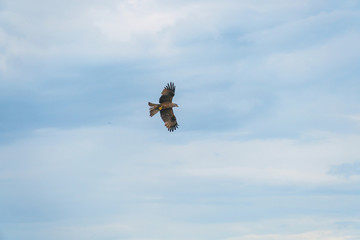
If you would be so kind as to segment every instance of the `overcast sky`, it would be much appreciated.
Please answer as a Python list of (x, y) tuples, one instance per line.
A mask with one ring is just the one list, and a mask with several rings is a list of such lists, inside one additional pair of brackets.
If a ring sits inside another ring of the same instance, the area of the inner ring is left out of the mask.
[[(0, 240), (184, 240), (360, 240), (360, 3), (356, 0), (181, 0), (61, 0), (0, 0)], [(180, 126), (174, 133), (168, 132), (159, 116), (149, 117), (147, 101), (156, 102), (164, 86), (171, 81), (177, 86), (174, 101), (180, 106), (174, 110)]]

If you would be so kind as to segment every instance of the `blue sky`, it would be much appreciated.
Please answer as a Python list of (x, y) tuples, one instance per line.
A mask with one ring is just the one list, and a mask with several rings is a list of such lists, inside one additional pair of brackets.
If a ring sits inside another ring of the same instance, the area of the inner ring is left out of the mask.
[[(334, 1), (316, 0), (165, 1), (161, 0), (49, 1), (1, 0), (0, 8), (0, 240), (60, 240), (85, 239), (166, 240), (170, 239), (219, 240), (360, 240), (360, 27), (360, 2), (355, 0)], [(158, 101), (162, 88), (170, 81), (175, 82), (177, 90), (174, 100), (180, 107), (174, 110), (180, 126), (173, 134), (167, 131), (159, 116), (149, 117), (147, 101)]]

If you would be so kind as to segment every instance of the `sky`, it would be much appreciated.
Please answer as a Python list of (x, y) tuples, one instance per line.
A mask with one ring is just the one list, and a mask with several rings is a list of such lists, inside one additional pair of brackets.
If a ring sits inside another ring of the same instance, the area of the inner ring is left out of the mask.
[[(360, 233), (360, 2), (356, 0), (206, 0), (79, 0), (75, 1), (33, 0), (0, 0), (0, 240), (170, 240), (359, 240)], [(150, 119), (147, 101), (156, 102), (168, 81), (176, 84), (174, 102), (180, 105), (174, 111), (180, 126), (175, 132), (169, 133), (158, 115)]]

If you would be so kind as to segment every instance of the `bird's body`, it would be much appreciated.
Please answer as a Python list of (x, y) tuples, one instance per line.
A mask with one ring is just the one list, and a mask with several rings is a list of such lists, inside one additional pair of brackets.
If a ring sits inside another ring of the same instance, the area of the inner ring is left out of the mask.
[(172, 108), (174, 107), (178, 107), (178, 105), (177, 104), (172, 102), (172, 100), (175, 94), (175, 87), (174, 83), (170, 82), (166, 86), (162, 92), (162, 94), (159, 100), (159, 104), (155, 104), (150, 102), (147, 103), (150, 107), (150, 115), (151, 117), (155, 115), (156, 113), (160, 111), (160, 113), (161, 117), (169, 131), (175, 131), (178, 126), (178, 124)]

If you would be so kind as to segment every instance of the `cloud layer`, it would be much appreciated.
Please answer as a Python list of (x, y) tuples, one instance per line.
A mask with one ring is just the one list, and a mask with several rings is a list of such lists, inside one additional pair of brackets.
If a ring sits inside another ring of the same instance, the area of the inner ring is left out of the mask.
[[(301, 140), (288, 139), (268, 140), (234, 140), (225, 135), (222, 140), (208, 139), (193, 141), (183, 135), (183, 143), (167, 144), (161, 142), (164, 136), (157, 136), (151, 131), (145, 134), (110, 126), (109, 127), (68, 130), (45, 129), (34, 133), (27, 139), (3, 146), (0, 151), (2, 158), (1, 182), (6, 194), (1, 198), (3, 234), (6, 238), (20, 238), (26, 234), (34, 239), (51, 236), (55, 239), (72, 239), (87, 237), (94, 239), (114, 237), (141, 239), (163, 239), (175, 234), (177, 239), (185, 238), (230, 239), (249, 239), (296, 238), (310, 239), (315, 236), (322, 238), (352, 239), (359, 224), (356, 213), (357, 195), (360, 177), (358, 173), (347, 176), (332, 174), (335, 168), (358, 160), (358, 145), (360, 140), (359, 136), (336, 136), (312, 135)], [(286, 227), (288, 234), (282, 233), (283, 221), (290, 222)], [(340, 231), (316, 232), (320, 229), (335, 229)], [(309, 219), (320, 218), (321, 226)], [(346, 225), (342, 230), (341, 221)], [(276, 221), (269, 225), (266, 221)], [(16, 231), (20, 226), (22, 233)], [(15, 199), (27, 199), (22, 202)], [(212, 236), (210, 229), (215, 231)]]
[[(50, 1), (5, 0), (0, 2), (0, 159), (0, 239), (216, 239), (232, 240), (269, 239), (317, 239), (350, 240), (359, 238), (359, 147), (360, 141), (359, 106), (360, 6), (356, 1), (288, 1), (282, 0), (262, 1), (164, 1), (160, 0)], [(174, 100), (181, 106), (174, 111), (181, 127), (173, 134), (169, 135), (158, 116), (149, 119), (146, 102), (158, 99), (163, 86), (170, 81), (176, 82), (177, 90)]]

